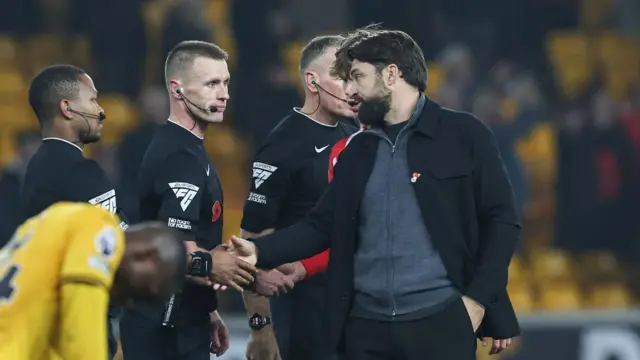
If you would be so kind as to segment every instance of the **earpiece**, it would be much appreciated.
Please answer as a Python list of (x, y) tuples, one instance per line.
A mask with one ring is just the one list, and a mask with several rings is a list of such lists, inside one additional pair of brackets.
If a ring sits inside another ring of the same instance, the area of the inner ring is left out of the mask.
[(66, 109), (68, 111), (72, 111), (72, 110), (70, 106), (67, 106)]
[(177, 94), (182, 94), (182, 88), (177, 88), (176, 91)]

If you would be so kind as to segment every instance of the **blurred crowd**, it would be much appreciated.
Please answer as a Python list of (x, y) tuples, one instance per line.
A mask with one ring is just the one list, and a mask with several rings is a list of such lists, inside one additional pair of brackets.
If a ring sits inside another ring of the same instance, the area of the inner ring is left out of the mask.
[[(0, 31), (19, 42), (37, 34), (55, 34), (62, 42), (58, 61), (75, 62), (91, 73), (100, 93), (121, 94), (135, 104), (139, 120), (111, 142), (91, 147), (91, 154), (120, 187), (125, 210), (135, 222), (137, 172), (142, 156), (155, 128), (167, 120), (168, 106), (163, 81), (163, 58), (174, 45), (183, 40), (214, 41), (231, 52), (232, 94), (226, 124), (248, 154), (291, 107), (301, 104), (296, 68), (299, 45), (315, 35), (341, 32), (374, 22), (409, 32), (423, 48), (429, 67), (428, 95), (448, 108), (472, 112), (493, 129), (525, 221), (525, 232), (520, 252), (525, 254), (551, 245), (575, 254), (600, 249), (612, 252), (620, 261), (631, 263), (640, 255), (640, 189), (640, 47), (639, 43), (640, 5), (633, 0), (521, 0), (430, 0), (326, 0), (320, 3), (301, 0), (266, 0), (249, 3), (231, 0), (65, 0), (24, 0), (0, 3)], [(621, 69), (624, 83), (610, 81), (610, 74), (597, 66), (588, 66), (586, 74), (574, 75), (584, 59), (574, 52), (568, 71), (555, 56), (549, 38), (558, 31), (570, 32), (577, 39), (615, 34), (631, 40), (624, 56), (634, 59)], [(23, 168), (40, 143), (39, 133), (24, 130), (17, 136), (15, 157), (3, 168), (0, 180), (0, 242), (8, 239), (16, 225), (14, 216)], [(225, 163), (240, 162), (242, 183), (249, 181), (247, 158), (225, 154), (213, 157), (220, 165), (224, 184)], [(26, 80), (44, 63), (35, 58), (30, 67), (20, 69)], [(231, 206), (240, 209), (246, 193), (232, 194)], [(78, 36), (87, 39), (85, 53), (77, 49), (77, 40)], [(571, 72), (571, 91), (566, 91), (565, 71)], [(225, 147), (223, 141), (211, 146)]]

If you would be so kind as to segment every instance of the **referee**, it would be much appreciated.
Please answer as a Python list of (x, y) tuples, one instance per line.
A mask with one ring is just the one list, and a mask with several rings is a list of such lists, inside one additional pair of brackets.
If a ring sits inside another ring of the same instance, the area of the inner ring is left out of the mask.
[[(28, 164), (21, 190), (19, 211), (21, 222), (39, 213), (54, 203), (63, 201), (87, 202), (106, 209), (120, 216), (121, 222), (120, 227), (126, 229), (127, 221), (117, 205), (115, 189), (104, 172), (96, 162), (83, 156), (83, 145), (100, 141), (102, 123), (106, 117), (97, 100), (98, 93), (90, 76), (83, 70), (71, 65), (54, 65), (44, 69), (32, 80), (29, 90), (29, 102), (39, 122), (43, 143)], [(109, 336), (109, 359), (115, 354), (117, 346), (111, 327), (108, 332)], [(109, 319), (117, 318), (118, 311), (114, 308), (109, 308)]]
[[(301, 79), (305, 90), (305, 101), (302, 108), (294, 108), (272, 131), (254, 158), (251, 192), (245, 205), (242, 223), (242, 237), (253, 237), (267, 234), (295, 223), (304, 217), (322, 195), (328, 183), (329, 154), (334, 143), (358, 130), (353, 119), (354, 114), (346, 100), (342, 82), (329, 74), (331, 66), (335, 59), (335, 53), (343, 38), (339, 36), (321, 36), (310, 41), (301, 52), (299, 67)], [(325, 252), (311, 258), (283, 266), (276, 270), (258, 273), (258, 289), (262, 283), (275, 284), (284, 274), (297, 284), (293, 290), (285, 295), (271, 298), (271, 310), (267, 298), (258, 293), (245, 292), (244, 297), (252, 331), (247, 347), (247, 358), (253, 360), (278, 360), (278, 352), (283, 360), (308, 360), (332, 358), (323, 345), (322, 319), (324, 315), (324, 273), (308, 278), (326, 267), (329, 253)], [(270, 309), (273, 316), (274, 329), (271, 329)]]
[[(223, 207), (223, 194), (217, 174), (203, 146), (203, 136), (209, 124), (221, 122), (229, 98), (228, 87), (230, 79), (226, 52), (214, 44), (197, 41), (187, 41), (177, 44), (168, 55), (165, 66), (166, 84), (170, 99), (170, 114), (168, 122), (156, 131), (141, 164), (139, 200), (141, 220), (159, 220), (183, 233), (187, 251), (195, 256), (204, 254), (222, 243)], [(154, 303), (137, 303), (134, 308), (125, 310), (120, 324), (123, 355), (125, 360), (208, 360), (211, 352), (221, 356), (229, 346), (228, 332), (217, 311), (217, 297), (212, 287), (189, 282), (180, 294), (175, 294), (168, 302)], [(211, 269), (213, 282), (236, 287), (249, 284), (253, 267), (218, 248), (208, 256), (212, 268), (195, 266), (193, 262), (189, 272), (195, 268)]]

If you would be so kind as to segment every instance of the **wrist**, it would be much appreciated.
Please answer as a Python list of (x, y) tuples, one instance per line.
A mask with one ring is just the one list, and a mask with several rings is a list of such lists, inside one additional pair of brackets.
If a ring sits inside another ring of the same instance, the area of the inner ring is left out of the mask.
[(293, 263), (294, 271), (294, 282), (297, 282), (305, 279), (307, 274), (307, 271), (303, 264), (299, 261)]

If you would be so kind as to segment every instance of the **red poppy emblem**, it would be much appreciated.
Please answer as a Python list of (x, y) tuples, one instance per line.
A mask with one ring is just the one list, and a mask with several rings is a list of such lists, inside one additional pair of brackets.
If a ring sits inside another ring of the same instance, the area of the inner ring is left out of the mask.
[(212, 208), (212, 222), (216, 222), (220, 217), (222, 212), (222, 208), (219, 201), (215, 201), (215, 202)]

